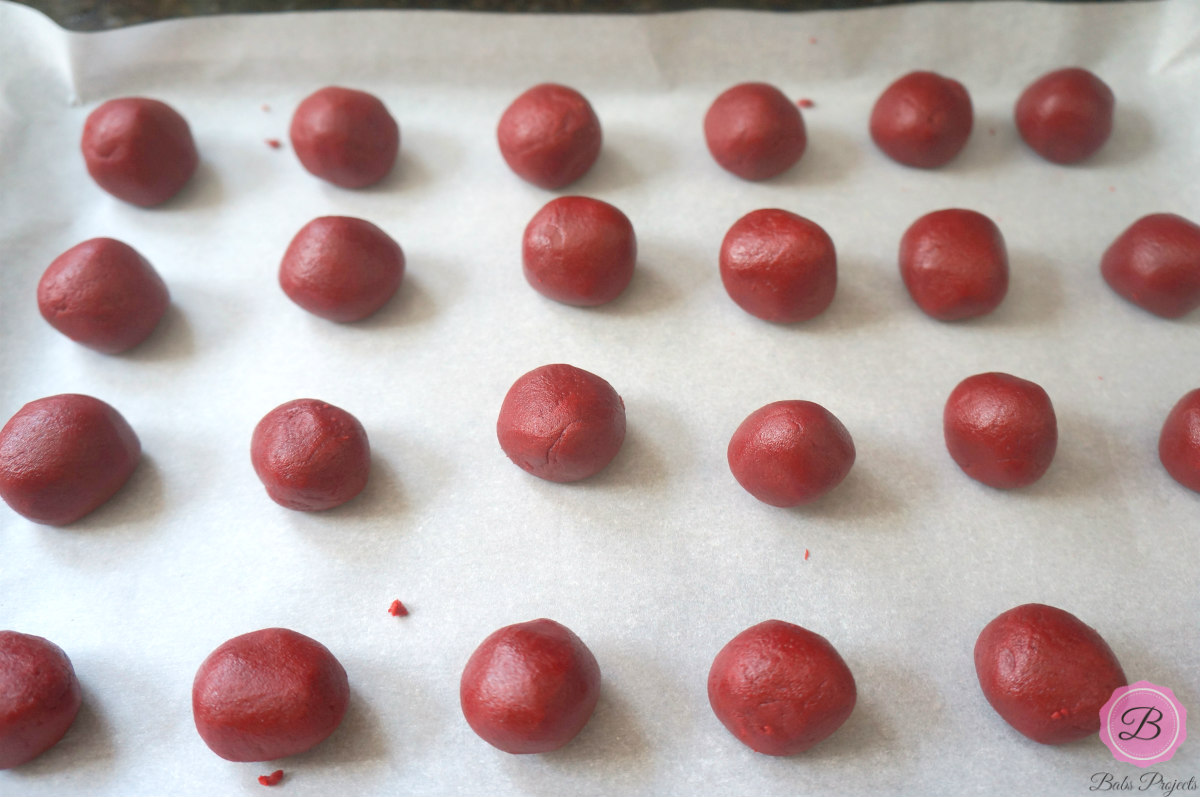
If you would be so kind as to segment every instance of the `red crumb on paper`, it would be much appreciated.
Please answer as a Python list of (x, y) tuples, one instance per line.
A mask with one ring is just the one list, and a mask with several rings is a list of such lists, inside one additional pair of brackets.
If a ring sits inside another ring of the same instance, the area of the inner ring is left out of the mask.
[(282, 143), (280, 139), (274, 138), (265, 139), (265, 143), (270, 147), (274, 149), (282, 149)]
[(392, 602), (389, 607), (388, 613), (393, 616), (406, 616), (410, 613), (407, 607), (398, 599)]
[(989, 127), (988, 130), (988, 134), (991, 135), (996, 135), (996, 129), (993, 127)]
[(267, 775), (262, 775), (258, 776), (258, 781), (261, 785), (268, 786), (274, 786), (280, 783), (284, 776), (284, 771), (281, 769), (273, 772)]
[(810, 553), (808, 549), (805, 549), (804, 556), (804, 560), (806, 561), (810, 558)]
[(1109, 191), (1111, 192), (1115, 192), (1115, 186), (1111, 186), (1111, 184), (1108, 188)]
[(807, 109), (814, 107), (815, 104), (814, 101), (808, 98), (800, 98), (797, 103), (799, 107)]
[(809, 38), (809, 43), (814, 45), (818, 43), (818, 41), (817, 37), (813, 36)]
[(270, 112), (271, 108), (268, 104), (265, 103), (261, 105), (261, 110), (264, 112)]

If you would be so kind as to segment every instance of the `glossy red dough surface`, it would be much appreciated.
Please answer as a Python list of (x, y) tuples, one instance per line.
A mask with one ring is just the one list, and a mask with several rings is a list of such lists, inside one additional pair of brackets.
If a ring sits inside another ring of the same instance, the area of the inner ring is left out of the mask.
[(837, 284), (837, 259), (833, 242), (823, 228), (812, 221), (780, 209), (762, 209), (751, 212), (734, 223), (724, 237), (719, 256), (720, 275), (727, 294), (745, 311), (764, 320), (780, 323), (790, 323), (808, 320), (822, 313), (833, 301)]
[(1025, 604), (1000, 614), (983, 629), (974, 646), (974, 661), (981, 689), (994, 710), (1017, 731), (1040, 744), (1065, 744), (1097, 733), (1100, 727), (1099, 711), (1118, 687), (1128, 684), (1124, 673), (1111, 649), (1096, 631), (1065, 610), (1039, 604)]
[(593, 475), (609, 464), (619, 451), (625, 437), (626, 421), (624, 402), (609, 383), (597, 375), (567, 364), (553, 364), (540, 367), (521, 376), (504, 397), (497, 424), (497, 435), (502, 449), (513, 462), (533, 475), (553, 482), (573, 482)]
[(16, 767), (31, 760), (55, 745), (67, 732), (74, 720), (81, 704), (81, 689), (70, 660), (61, 649), (44, 638), (12, 631), (0, 631), (0, 770)]
[(109, 500), (125, 483), (135, 470), (141, 455), (141, 446), (134, 431), (116, 409), (93, 397), (77, 394), (61, 394), (32, 401), (21, 408), (0, 431), (0, 497), (18, 513), (37, 523), (59, 526), (78, 520)]
[(1200, 306), (1200, 227), (1179, 215), (1160, 213), (1145, 216), (1137, 220), (1116, 239), (1104, 253), (1101, 263), (1102, 276), (1114, 291), (1136, 305), (1163, 318), (1180, 318)]
[(1195, 389), (1183, 396), (1174, 406), (1166, 418), (1160, 434), (1158, 448), (1161, 463), (1171, 476), (1182, 485), (1200, 493), (1200, 389)]
[(88, 172), (100, 187), (119, 199), (143, 207), (159, 205), (177, 194), (189, 180), (198, 166), (199, 158), (187, 121), (169, 105), (153, 99), (131, 97), (111, 100), (102, 104), (88, 116), (82, 133), (81, 148)]
[(937, 168), (955, 158), (966, 144), (973, 126), (973, 109), (969, 94), (960, 82), (931, 72), (917, 71), (903, 76), (888, 87), (879, 98), (873, 108), (869, 126), (871, 137), (879, 148), (892, 159), (905, 165), (922, 168)]
[(218, 647), (202, 662), (193, 681), (192, 698), (194, 720), (198, 733), (213, 752), (227, 760), (241, 762), (268, 761), (304, 752), (321, 743), (337, 729), (348, 707), (350, 693), (347, 675), (341, 664), (327, 648), (305, 635), (284, 628), (269, 628), (234, 637)]
[(799, 107), (774, 86), (763, 83), (743, 83), (730, 88), (717, 97), (707, 112), (704, 121), (704, 132), (708, 149), (718, 164), (728, 171), (746, 180), (765, 180), (786, 171), (800, 159), (806, 149), (807, 139), (805, 126)]
[(319, 511), (341, 505), (358, 495), (367, 484), (370, 467), (370, 450), (366, 431), (355, 417), (341, 408), (313, 399), (296, 399), (273, 409), (256, 425), (251, 442), (251, 460), (256, 473), (273, 501), (287, 508), (304, 511)]
[(947, 209), (926, 214), (913, 223), (902, 237), (899, 253), (899, 266), (902, 279), (910, 295), (921, 310), (935, 319), (946, 321), (959, 320), (984, 315), (996, 309), (1007, 294), (1009, 279), (1008, 258), (1004, 239), (998, 227), (986, 215), (966, 209)]
[(166, 285), (148, 261), (129, 245), (110, 238), (95, 238), (76, 245), (56, 258), (42, 275), (37, 288), (38, 309), (49, 324), (70, 339), (103, 353), (118, 353), (136, 346), (151, 334), (167, 309), (170, 299)]
[(391, 299), (401, 283), (406, 265), (402, 248), (380, 228), (362, 219), (347, 217), (331, 216), (317, 218), (305, 225), (293, 238), (283, 256), (279, 271), (280, 284), (286, 295), (301, 307), (318, 316), (342, 323), (357, 321), (372, 315)]
[(1076, 163), (1091, 157), (1106, 143), (1112, 131), (1114, 110), (1114, 95), (1110, 88), (1090, 71), (1079, 68), (1067, 68), (1048, 73), (1031, 84), (1020, 96), (1014, 110), (1015, 123), (1022, 138), (1030, 148), (1047, 160), (1060, 164)]
[(637, 242), (631, 222), (618, 208), (599, 200), (578, 196), (568, 196), (552, 200), (539, 210), (525, 229), (522, 248), (524, 275), (531, 286), (540, 293), (554, 300), (577, 306), (596, 306), (613, 300), (625, 290), (632, 278), (637, 257)]
[(399, 151), (400, 139), (399, 127), (381, 100), (370, 93), (353, 89), (332, 86), (320, 89), (304, 99), (294, 113), (290, 127), (290, 141), (303, 167), (313, 175), (343, 188), (356, 189), (377, 183), (389, 174)]
[(554, 190), (570, 184), (588, 172), (598, 157), (602, 144), (602, 133), (599, 120), (587, 99), (575, 89), (556, 84), (547, 83), (532, 87), (515, 99), (503, 113), (497, 128), (497, 139), (502, 156), (513, 172), (523, 179), (542, 188)]
[(840, 484), (849, 472), (855, 460), (855, 448), (849, 432), (835, 416), (823, 407), (810, 401), (789, 400), (771, 403), (750, 414), (734, 432), (727, 449), (728, 465), (739, 484), (759, 500), (777, 507), (791, 507), (814, 501)]
[(1010, 489), (1029, 485), (1041, 478), (1051, 465), (1057, 446), (1057, 425), (1055, 412), (1047, 393), (1037, 384), (1008, 374), (992, 372), (969, 376), (957, 385), (946, 402), (943, 418), (945, 442), (950, 455), (968, 476), (992, 487)]
[(850, 670), (836, 650), (825, 638), (797, 625), (777, 620), (769, 620), (747, 629), (733, 638), (715, 657), (708, 678), (708, 695), (712, 709), (721, 722), (736, 738), (757, 752), (777, 756), (793, 755), (809, 749), (834, 733), (851, 714), (856, 702), (856, 685)]
[(575, 738), (591, 717), (599, 696), (601, 676), (597, 661), (585, 644), (568, 628), (552, 620), (539, 619), (502, 628), (487, 637), (473, 653), (465, 666), (460, 683), (460, 698), (463, 714), (471, 728), (485, 741), (502, 751), (514, 754), (543, 753), (561, 748)]

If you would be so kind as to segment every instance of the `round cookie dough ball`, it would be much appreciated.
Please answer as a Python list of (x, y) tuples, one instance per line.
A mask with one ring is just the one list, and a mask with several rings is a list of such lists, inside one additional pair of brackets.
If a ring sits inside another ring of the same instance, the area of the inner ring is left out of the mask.
[(1105, 144), (1111, 133), (1113, 123), (1114, 95), (1110, 88), (1094, 74), (1082, 68), (1067, 68), (1048, 73), (1031, 84), (1021, 95), (1014, 109), (1015, 122), (1020, 135), (1027, 145), (1045, 159), (1058, 164), (1073, 164), (1091, 157)]
[(1024, 604), (998, 615), (981, 631), (974, 648), (975, 667), (983, 694), (997, 713), (1017, 731), (1041, 744), (1065, 744), (1097, 733), (1101, 727), (1100, 710), (1117, 688), (1127, 684), (1126, 676), (1111, 649), (1096, 631), (1065, 610), (1039, 604)]
[(373, 314), (391, 299), (401, 283), (405, 267), (405, 259), (401, 247), (381, 229), (369, 222), (358, 218), (331, 216), (313, 219), (295, 235), (283, 256), (279, 271), (280, 286), (291, 300), (313, 314), (333, 321), (345, 323), (361, 320)]
[(350, 693), (347, 675), (342, 665), (325, 646), (306, 636), (285, 628), (269, 628), (234, 637), (221, 645), (206, 658), (196, 673), (192, 690), (193, 715), (197, 731), (211, 750), (224, 759), (237, 762), (255, 762), (271, 760), (301, 753), (321, 743), (337, 729), (348, 707)]
[(835, 648), (823, 637), (797, 625), (777, 620), (770, 620), (751, 627), (734, 637), (715, 657), (708, 678), (708, 696), (715, 715), (736, 738), (757, 752), (775, 756), (789, 756), (808, 750), (835, 732), (851, 714), (856, 702), (856, 685), (850, 670)]
[(151, 334), (167, 309), (170, 300), (166, 285), (148, 261), (129, 245), (110, 238), (95, 238), (79, 244), (57, 257), (44, 272), (38, 284), (37, 295), (39, 310), (48, 323), (68, 338), (98, 351), (111, 354), (125, 351), (139, 344)]
[(366, 431), (355, 417), (341, 408), (313, 399), (297, 399), (276, 407), (259, 421), (252, 435), (251, 458), (254, 469), (272, 500), (286, 508), (303, 511), (320, 511), (341, 505), (356, 497), (367, 484), (370, 467), (370, 450)]
[(973, 124), (973, 108), (968, 92), (958, 81), (927, 71), (916, 71), (902, 77), (889, 86), (877, 100), (870, 118), (870, 134), (877, 146), (892, 159), (904, 165), (922, 168), (935, 168), (943, 165), (958, 155), (968, 140)]
[(987, 216), (972, 210), (949, 209), (933, 212), (921, 217), (908, 228), (900, 242), (899, 265), (902, 279), (911, 297), (921, 310), (933, 318), (944, 321), (962, 320), (988, 314), (997, 308), (1007, 293), (1009, 278), (1008, 261), (1005, 242), (998, 227)]
[(102, 104), (87, 117), (82, 134), (81, 149), (88, 172), (100, 187), (119, 199), (143, 207), (159, 205), (177, 194), (189, 180), (197, 168), (199, 156), (186, 120), (170, 106), (157, 100), (138, 97), (113, 99)]
[(126, 482), (136, 468), (141, 456), (141, 446), (136, 434), (118, 411), (106, 403), (90, 396), (75, 394), (62, 394), (35, 400), (22, 407), (0, 431), (0, 497), (16, 512), (37, 523), (59, 526), (78, 520), (109, 500)]
[(574, 89), (556, 84), (547, 83), (534, 86), (516, 98), (503, 114), (497, 128), (498, 143), (502, 156), (512, 170), (521, 178), (544, 189), (557, 189), (572, 183), (588, 172), (599, 155), (602, 143), (602, 134), (599, 120), (585, 97)]
[(1171, 476), (1182, 485), (1196, 492), (1200, 492), (1200, 389), (1195, 389), (1183, 396), (1174, 406), (1168, 415), (1161, 430), (1158, 449), (1161, 463)]
[(74, 720), (81, 705), (81, 689), (70, 660), (60, 648), (44, 638), (12, 631), (0, 631), (0, 770), (16, 767), (35, 758), (56, 744), (67, 732)]
[(525, 277), (531, 286), (540, 293), (559, 302), (580, 306), (596, 306), (613, 300), (625, 290), (632, 278), (637, 257), (637, 242), (631, 222), (618, 208), (599, 200), (578, 196), (568, 196), (549, 201), (530, 221), (524, 232), (522, 253)]
[(743, 83), (730, 88), (717, 97), (705, 115), (704, 130), (708, 149), (718, 164), (728, 171), (746, 180), (765, 180), (784, 172), (796, 163), (804, 153), (808, 141), (800, 109), (777, 88), (765, 83)]
[(779, 209), (762, 209), (751, 212), (734, 223), (724, 237), (719, 256), (720, 275), (728, 295), (745, 311), (764, 320), (780, 323), (790, 323), (808, 320), (822, 313), (833, 301), (837, 283), (837, 261), (833, 241), (819, 225), (798, 215)]
[(1005, 373), (989, 372), (968, 377), (958, 384), (949, 396), (944, 409), (943, 421), (946, 446), (952, 458), (969, 477), (995, 488), (1008, 489), (1028, 486), (1042, 477), (1053, 461), (1057, 443), (1056, 416), (1049, 397), (1038, 384)]
[(575, 738), (591, 717), (599, 696), (601, 675), (597, 660), (581, 639), (565, 626), (548, 619), (538, 619), (501, 628), (487, 637), (473, 653), (465, 666), (460, 682), (460, 698), (463, 714), (471, 728), (485, 741), (502, 751), (513, 754), (541, 753), (559, 749)]
[(1125, 299), (1158, 316), (1172, 319), (1184, 316), (1200, 305), (1200, 226), (1178, 215), (1161, 213), (1143, 216), (1122, 233), (1106, 250), (1101, 261), (1102, 276), (1113, 290)]
[(333, 86), (323, 88), (306, 97), (295, 110), (290, 127), (290, 137), (293, 149), (305, 169), (315, 176), (344, 188), (354, 189), (368, 186), (380, 181), (391, 171), (399, 149), (400, 139), (399, 127), (380, 99), (367, 92)]
[(789, 400), (771, 403), (750, 414), (734, 432), (727, 449), (728, 465), (739, 484), (760, 501), (779, 507), (792, 507), (812, 502), (840, 484), (849, 472), (855, 460), (855, 448), (849, 432), (835, 416), (823, 407), (810, 401)]
[(573, 482), (589, 477), (606, 467), (616, 456), (623, 442), (626, 429), (625, 407), (621, 398), (607, 381), (592, 373), (567, 364), (551, 364), (534, 369), (517, 379), (504, 398), (497, 423), (497, 435), (502, 449), (513, 462), (531, 474), (552, 482)]

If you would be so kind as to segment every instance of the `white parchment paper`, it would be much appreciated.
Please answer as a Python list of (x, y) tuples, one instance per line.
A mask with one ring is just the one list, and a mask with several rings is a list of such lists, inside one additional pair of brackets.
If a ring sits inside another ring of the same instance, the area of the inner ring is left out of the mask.
[[(1165, 322), (1117, 298), (1098, 275), (1101, 252), (1136, 217), (1159, 210), (1200, 218), (1200, 6), (1187, 0), (1116, 4), (950, 3), (831, 13), (691, 12), (657, 16), (557, 17), (374, 11), (211, 18), (82, 35), (64, 33), (31, 9), (0, 2), (0, 417), (43, 395), (83, 391), (117, 406), (140, 435), (146, 457), (126, 488), (101, 510), (65, 529), (38, 527), (0, 506), (0, 626), (51, 638), (71, 655), (84, 688), (84, 709), (63, 743), (31, 764), (0, 774), (0, 794), (263, 794), (255, 776), (282, 766), (290, 794), (1086, 794), (1095, 773), (1139, 776), (1095, 739), (1052, 749), (1021, 738), (982, 699), (971, 652), (982, 625), (1018, 603), (1046, 602), (1071, 611), (1105, 636), (1130, 676), (1172, 687), (1186, 706), (1200, 712), (1197, 641), (1200, 498), (1171, 481), (1156, 459), (1157, 434), (1171, 405), (1200, 382), (1200, 314)], [(613, 202), (633, 220), (641, 251), (634, 283), (616, 303), (592, 310), (557, 305), (531, 290), (520, 273), (521, 230), (550, 194), (517, 180), (496, 151), (494, 124), (516, 94), (545, 79), (574, 85), (590, 98), (604, 126), (605, 147), (593, 171), (569, 190)], [(280, 624), (323, 641), (347, 667), (354, 697), (343, 727), (311, 753), (262, 765), (231, 764), (210, 753), (192, 727), (189, 686), (201, 659), (229, 636)], [(856, 674), (859, 704), (838, 733), (807, 754), (778, 760), (745, 749), (711, 715), (704, 684), (712, 657), (735, 633), (770, 617), (798, 623), (830, 638)], [(496, 627), (545, 615), (568, 625), (588, 643), (603, 668), (603, 693), (594, 718), (572, 745), (552, 755), (512, 757), (474, 736), (458, 709), (458, 676), (472, 649)], [(550, 362), (569, 362), (607, 378), (627, 402), (629, 434), (621, 454), (603, 474), (575, 486), (543, 483), (509, 463), (493, 432), (502, 395), (521, 373)], [(153, 262), (172, 290), (172, 310), (150, 341), (124, 356), (100, 356), (60, 336), (37, 315), (34, 286), (53, 257), (86, 238), (123, 238)], [(724, 230), (749, 210), (776, 205), (823, 224), (838, 246), (840, 284), (832, 308), (812, 322), (784, 328), (751, 318), (724, 295), (715, 264)], [(324, 399), (357, 415), (374, 447), (371, 485), (355, 502), (322, 514), (293, 513), (269, 502), (248, 461), (249, 434), (268, 409), (298, 396)], [(1058, 412), (1061, 444), (1048, 476), (1024, 491), (996, 492), (964, 477), (943, 448), (940, 413), (947, 394), (964, 376), (1005, 370), (1045, 386)], [(816, 504), (788, 512), (745, 494), (729, 474), (724, 451), (733, 428), (756, 407), (788, 397), (821, 402), (852, 431), (859, 457), (846, 483)], [(340, 326), (304, 313), (279, 290), (275, 269), (291, 236), (313, 216), (358, 215), (384, 227), (405, 249), (409, 269), (397, 298), (371, 320)], [(904, 293), (895, 262), (900, 234), (922, 213), (949, 206), (976, 208), (999, 223), (1011, 251), (1011, 292), (991, 317), (946, 325), (923, 316)], [(164, 207), (147, 211), (115, 201), (90, 182), (77, 147), (84, 119), (102, 100), (125, 95), (156, 96), (188, 118), (203, 158), (194, 182)], [(291, 110), (312, 90), (331, 83), (366, 89), (383, 98), (402, 128), (402, 153), (392, 177), (368, 191), (341, 191), (306, 174), (285, 141)], [(809, 151), (790, 173), (758, 185), (718, 169), (704, 147), (700, 119), (719, 91), (744, 80), (769, 80), (794, 98), (808, 97)], [(936, 172), (905, 169), (877, 152), (866, 133), (870, 106), (888, 82), (917, 67), (960, 78), (975, 100), (976, 130), (960, 158)], [(1022, 146), (1010, 120), (1017, 94), (1039, 74), (1069, 64), (1096, 70), (1119, 97), (1114, 138), (1094, 160), (1074, 168), (1049, 165)], [(1200, 775), (1200, 746), (1191, 740), (1158, 771), (1168, 779)], [(413, 612), (401, 620), (385, 612), (395, 597)]]

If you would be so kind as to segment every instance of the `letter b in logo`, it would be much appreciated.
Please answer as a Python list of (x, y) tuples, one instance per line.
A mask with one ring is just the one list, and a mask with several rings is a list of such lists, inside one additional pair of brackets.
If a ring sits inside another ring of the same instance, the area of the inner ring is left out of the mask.
[(1110, 749), (1116, 759), (1144, 768), (1170, 759), (1186, 737), (1186, 712), (1171, 690), (1142, 680), (1132, 685), (1118, 688), (1100, 711), (1101, 739)]

